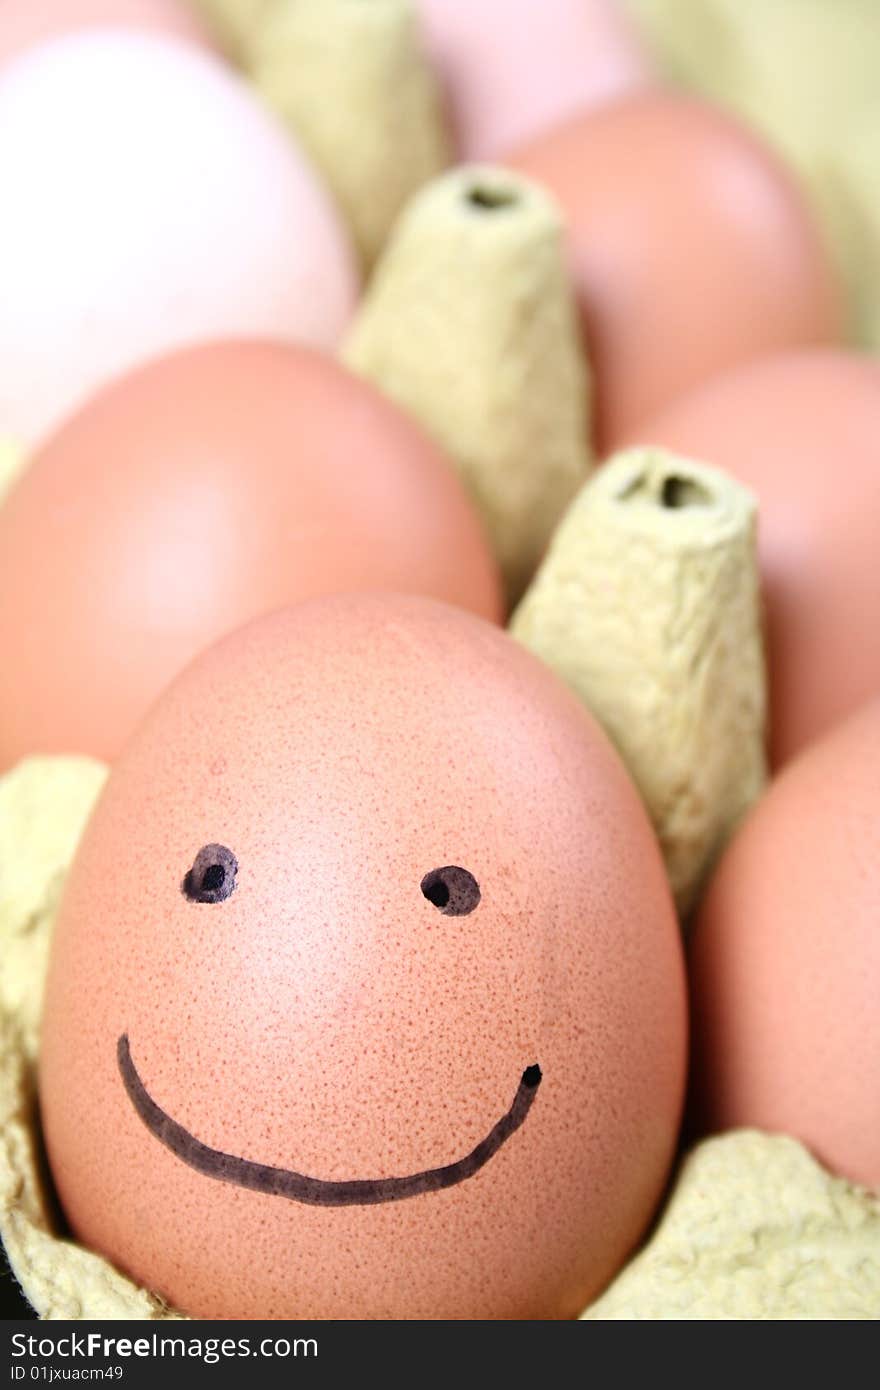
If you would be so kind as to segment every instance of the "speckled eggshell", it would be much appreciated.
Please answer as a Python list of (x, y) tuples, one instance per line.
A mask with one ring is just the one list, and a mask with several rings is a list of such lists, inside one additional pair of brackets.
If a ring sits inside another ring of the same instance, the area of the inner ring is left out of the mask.
[(842, 351), (813, 351), (769, 357), (707, 382), (631, 432), (627, 442), (659, 445), (726, 469), (758, 495), (758, 541), (765, 600), (770, 704), (770, 752), (777, 767), (875, 694), (880, 694), (880, 566), (877, 559), (880, 509), (880, 363), (870, 357)]
[(16, 54), (49, 38), (94, 27), (115, 26), (131, 27), (195, 42), (205, 48), (214, 48), (208, 31), (185, 0), (3, 0), (0, 4), (0, 67)]
[(677, 94), (649, 93), (629, 96), (598, 111), (578, 115), (513, 152), (505, 161), (545, 185), (561, 204), (569, 226), (570, 261), (594, 368), (597, 439), (601, 452), (619, 448), (626, 432), (643, 418), (712, 375), (763, 354), (839, 340), (841, 329), (840, 295), (828, 256), (803, 195), (785, 166), (743, 126), (710, 104)]
[(713, 879), (699, 915), (691, 947), (695, 1113), (702, 1125), (715, 1129), (748, 1126), (791, 1134), (806, 1144), (826, 1167), (856, 1182), (880, 1189), (880, 789), (880, 700), (875, 700), (810, 748), (782, 772), (729, 847)]
[(292, 345), (226, 342), (185, 351), (146, 366), (108, 388), (50, 440), (8, 495), (0, 512), (0, 646), (5, 674), (0, 684), (0, 768), (32, 752), (79, 752), (112, 760), (156, 696), (194, 655), (243, 622), (299, 599), (343, 589), (387, 588), (436, 596), (496, 620), (500, 615), (499, 579), (479, 522), (447, 457), (398, 408), (329, 357)]
[[(164, 695), (117, 765), (84, 838), (61, 907), (46, 1001), (41, 1072), (44, 1126), (57, 1189), (77, 1237), (186, 1312), (206, 1318), (561, 1318), (576, 1315), (632, 1251), (656, 1207), (674, 1150), (685, 1067), (684, 975), (671, 899), (650, 825), (618, 758), (591, 718), (555, 677), (496, 627), (428, 599), (364, 594), (320, 599), (251, 624), (209, 651)], [(370, 1204), (314, 1205), (197, 1171), (159, 1140), (132, 1106), (116, 1058), (121, 1036), (151, 1100), (200, 1143), (227, 1155), (336, 1183), (398, 1179), (461, 1162), (491, 1136), (525, 1086), (532, 1107), (482, 1167), (448, 1187)], [(234, 890), (223, 902), (190, 902), (181, 887), (203, 846), (220, 844), (236, 858)], [(451, 891), (448, 903), (474, 909), (455, 916), (424, 895), (425, 875), (451, 866), (474, 876), (480, 900)]]

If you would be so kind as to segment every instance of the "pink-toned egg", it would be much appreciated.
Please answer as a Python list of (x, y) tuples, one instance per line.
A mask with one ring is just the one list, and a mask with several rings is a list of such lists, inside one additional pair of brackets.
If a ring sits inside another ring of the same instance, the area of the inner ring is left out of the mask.
[(627, 444), (650, 443), (720, 466), (747, 484), (759, 498), (758, 540), (766, 606), (772, 761), (778, 766), (874, 694), (880, 694), (880, 565), (877, 561), (880, 509), (880, 363), (869, 357), (841, 351), (815, 351), (767, 358), (704, 384), (631, 432)]
[(0, 687), (0, 768), (36, 752), (85, 753), (112, 760), (156, 696), (194, 655), (237, 625), (289, 602), (334, 590), (385, 587), (443, 598), (496, 620), (500, 615), (499, 581), (482, 529), (453, 467), (421, 430), (380, 394), (325, 355), (292, 346), (235, 342), (209, 345), (170, 356), (127, 376), (100, 394), (38, 453), (0, 508), (0, 637), (4, 674)]
[(107, 381), (153, 356), (193, 343), (228, 336), (270, 337), (334, 347), (354, 308), (357, 285), (353, 254), (332, 200), (290, 134), (228, 65), (192, 45), (136, 31), (96, 29), (43, 43), (0, 69), (0, 184), (7, 213), (0, 221), (0, 431), (33, 445)]
[(44, 40), (90, 28), (105, 26), (121, 26), (142, 29), (194, 42), (206, 48), (214, 47), (209, 33), (196, 15), (194, 8), (183, 0), (3, 0), (0, 4), (0, 66), (16, 55)]
[(597, 441), (602, 452), (619, 447), (623, 436), (650, 414), (713, 375), (767, 353), (832, 342), (840, 337), (840, 296), (825, 249), (800, 188), (774, 154), (734, 120), (705, 102), (675, 94), (640, 94), (572, 119), (511, 154), (506, 162), (546, 185), (559, 201), (567, 220), (570, 262), (594, 369)]
[(415, 0), (421, 15), (426, 47), (443, 84), (460, 153), (467, 160), (493, 159), (518, 142), (527, 140), (579, 110), (596, 107), (653, 81), (652, 62), (621, 6), (613, 0), (542, 0), (538, 8), (532, 0)]
[(432, 600), (381, 595), (326, 597), (268, 617), (230, 636), (189, 668), (158, 703), (113, 770), (67, 883), (53, 950), (43, 1026), (40, 1091), (49, 1156), (63, 1207), (79, 1239), (179, 1308), (198, 1316), (236, 1318), (561, 1318), (574, 1316), (631, 1252), (657, 1204), (675, 1147), (685, 1056), (684, 980), (677, 926), (655, 839), (628, 776), (599, 727), (556, 677), (497, 628)]
[(707, 1128), (750, 1126), (792, 1134), (806, 1144), (826, 1166), (858, 1183), (880, 1186), (880, 702), (876, 700), (805, 752), (779, 775), (728, 849), (712, 881), (698, 918), (691, 951), (695, 1099), (698, 1117)]

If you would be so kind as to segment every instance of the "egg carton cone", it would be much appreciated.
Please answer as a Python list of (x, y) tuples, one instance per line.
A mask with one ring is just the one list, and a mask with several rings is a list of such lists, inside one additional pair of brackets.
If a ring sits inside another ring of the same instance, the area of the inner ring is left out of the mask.
[(415, 191), (452, 162), (452, 148), (445, 124), (439, 87), (421, 47), (415, 10), (410, 0), (276, 0), (263, 21), (253, 29), (245, 64), (260, 93), (288, 124), (334, 194), (351, 231), (365, 269), (375, 262), (401, 209)]
[(680, 916), (686, 918), (711, 863), (766, 782), (765, 731), (767, 696), (755, 541), (757, 505), (753, 495), (719, 470), (650, 447), (619, 453), (583, 488), (556, 531), (544, 562), (511, 620), (511, 633), (562, 676), (600, 721), (621, 754), (643, 798), (659, 838)]
[(562, 216), (556, 204), (537, 184), (502, 168), (465, 165), (441, 177), (418, 194), (401, 217), (342, 347), (343, 359), (422, 423), (453, 459), (481, 515), (504, 577), (509, 603), (521, 596), (562, 513), (589, 473), (591, 384), (564, 255)]

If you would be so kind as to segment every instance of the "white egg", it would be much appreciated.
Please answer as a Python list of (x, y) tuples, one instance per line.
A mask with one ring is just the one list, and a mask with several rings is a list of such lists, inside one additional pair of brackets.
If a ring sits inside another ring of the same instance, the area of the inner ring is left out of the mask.
[(290, 137), (239, 78), (220, 61), (174, 39), (107, 29), (57, 39), (28, 51), (0, 74), (0, 181), (4, 203), (0, 232), (0, 431), (30, 443), (42, 437), (105, 380), (173, 347), (218, 337), (271, 337), (333, 347), (354, 308), (357, 287), (352, 252), (330, 196)]

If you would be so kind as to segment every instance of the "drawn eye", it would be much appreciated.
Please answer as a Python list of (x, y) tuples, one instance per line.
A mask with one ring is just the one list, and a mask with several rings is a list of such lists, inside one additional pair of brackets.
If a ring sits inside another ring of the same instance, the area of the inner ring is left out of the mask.
[(181, 891), (190, 901), (211, 904), (222, 902), (230, 896), (236, 887), (237, 860), (229, 849), (219, 844), (208, 844), (199, 851), (181, 886)]
[(454, 916), (463, 916), (472, 912), (479, 904), (481, 897), (479, 885), (473, 875), (467, 870), (459, 866), (451, 865), (431, 870), (421, 881), (421, 890), (424, 896), (440, 911), (445, 915)]

